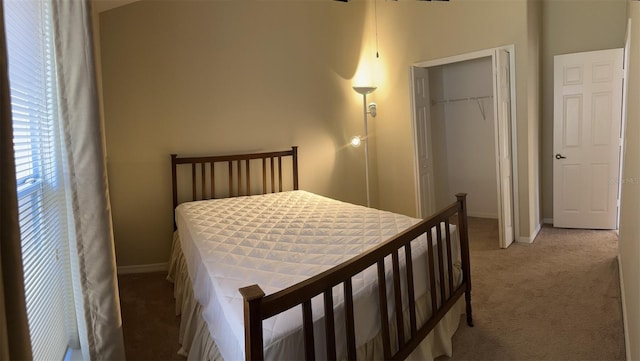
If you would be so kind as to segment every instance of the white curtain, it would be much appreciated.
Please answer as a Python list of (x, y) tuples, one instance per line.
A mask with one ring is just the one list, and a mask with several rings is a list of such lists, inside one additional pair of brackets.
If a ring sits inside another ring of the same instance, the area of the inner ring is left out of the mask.
[(13, 132), (9, 88), (3, 8), (3, 4), (0, 0), (0, 360), (28, 360), (32, 358), (30, 344), (25, 302), (18, 216), (18, 204), (17, 200), (15, 164), (13, 145)]
[(122, 332), (122, 323), (119, 303), (114, 246), (102, 129), (99, 115), (91, 31), (91, 14), (88, 0), (52, 0), (52, 10), (59, 91), (59, 110), (63, 128), (64, 149), (67, 179), (71, 196), (69, 201), (71, 226), (74, 231), (70, 247), (79, 341), (85, 360), (121, 360), (125, 359)]

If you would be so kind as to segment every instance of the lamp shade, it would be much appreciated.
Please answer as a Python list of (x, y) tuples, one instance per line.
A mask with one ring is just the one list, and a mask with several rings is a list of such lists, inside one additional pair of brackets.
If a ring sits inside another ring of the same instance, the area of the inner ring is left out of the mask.
[(354, 86), (353, 89), (358, 93), (364, 95), (369, 94), (376, 90), (377, 88), (373, 86)]

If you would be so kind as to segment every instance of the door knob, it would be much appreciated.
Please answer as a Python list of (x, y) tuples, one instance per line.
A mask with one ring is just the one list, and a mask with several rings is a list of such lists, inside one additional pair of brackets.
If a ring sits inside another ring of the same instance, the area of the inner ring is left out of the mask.
[(560, 159), (566, 159), (566, 157), (565, 157), (558, 153), (558, 154), (555, 155), (555, 158), (559, 160)]

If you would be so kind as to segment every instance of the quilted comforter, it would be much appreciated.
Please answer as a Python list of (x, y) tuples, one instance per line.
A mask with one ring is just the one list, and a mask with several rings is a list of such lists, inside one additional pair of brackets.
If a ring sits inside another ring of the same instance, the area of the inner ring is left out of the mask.
[[(264, 195), (182, 203), (176, 210), (176, 220), (183, 251), (194, 287), (194, 296), (204, 309), (203, 315), (212, 336), (226, 360), (244, 359), (243, 300), (237, 289), (256, 283), (268, 294), (284, 289), (328, 269), (365, 251), (416, 223), (419, 219), (342, 202), (303, 191), (292, 191)], [(265, 359), (295, 359), (302, 356), (301, 308), (295, 308), (264, 321)], [(378, 333), (380, 322), (377, 313), (377, 272), (371, 268), (353, 278), (358, 345), (362, 345)], [(426, 237), (412, 244), (416, 292), (416, 298), (427, 293)], [(316, 334), (323, 334), (323, 310), (321, 296), (312, 301)], [(342, 318), (342, 287), (335, 287), (334, 292), (336, 319)], [(458, 241), (453, 244), (454, 261), (458, 259)], [(336, 321), (336, 334), (340, 336), (342, 323)], [(338, 342), (338, 354), (344, 352), (344, 345)], [(457, 240), (455, 226), (451, 226), (453, 237)], [(317, 344), (316, 350), (324, 350), (323, 344)], [(393, 302), (388, 305), (392, 313)], [(389, 288), (393, 282), (387, 282)]]

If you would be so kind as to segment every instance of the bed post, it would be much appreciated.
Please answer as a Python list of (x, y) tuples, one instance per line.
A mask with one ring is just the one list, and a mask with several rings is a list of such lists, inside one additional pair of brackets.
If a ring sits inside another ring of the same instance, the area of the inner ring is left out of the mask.
[(469, 242), (468, 235), (467, 211), (466, 204), (466, 193), (458, 193), (456, 196), (458, 204), (458, 225), (459, 229), (462, 263), (463, 281), (466, 285), (465, 297), (466, 307), (466, 314), (467, 324), (471, 327), (473, 327), (471, 299), (471, 292), (472, 288), (470, 272)]
[(253, 285), (238, 289), (244, 300), (245, 350), (245, 360), (264, 360), (263, 349), (263, 333), (261, 311), (261, 305), (265, 294), (261, 288), (257, 285)]
[(176, 162), (177, 154), (171, 154), (172, 170), (172, 206), (173, 204), (172, 210), (173, 214), (174, 232), (177, 228), (177, 226), (175, 222), (175, 209), (177, 206), (177, 181), (176, 166), (177, 166)]
[(292, 146), (293, 167), (293, 187), (294, 191), (299, 189), (298, 182), (298, 157), (297, 152), (298, 146)]

